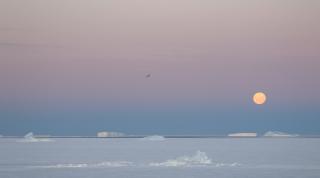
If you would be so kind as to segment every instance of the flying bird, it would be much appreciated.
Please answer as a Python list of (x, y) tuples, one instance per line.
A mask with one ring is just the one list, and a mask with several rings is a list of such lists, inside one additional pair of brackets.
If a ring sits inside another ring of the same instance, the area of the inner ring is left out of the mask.
[(151, 74), (148, 74), (144, 77), (149, 78), (151, 77)]

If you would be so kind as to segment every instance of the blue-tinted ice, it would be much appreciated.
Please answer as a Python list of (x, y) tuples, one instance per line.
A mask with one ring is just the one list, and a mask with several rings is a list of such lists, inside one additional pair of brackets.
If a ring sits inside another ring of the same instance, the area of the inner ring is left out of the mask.
[(0, 178), (7, 178), (21, 177), (32, 178), (43, 178), (47, 177), (72, 178), (80, 178), (84, 177), (97, 178), (103, 177), (114, 178), (130, 177), (135, 178), (151, 177), (160, 178), (195, 178), (202, 177), (206, 178), (217, 177), (225, 178), (234, 177), (242, 178), (247, 177), (259, 178), (280, 177), (289, 177), (293, 178), (297, 177), (320, 177), (320, 139), (302, 138), (284, 138), (280, 139), (266, 138), (244, 138), (238, 139), (224, 138), (206, 139), (202, 138), (164, 139), (127, 139), (121, 138), (113, 139), (109, 138), (105, 139), (82, 138), (72, 139), (54, 139), (49, 142), (45, 141), (34, 141), (30, 142), (23, 140), (2, 138), (0, 141)]

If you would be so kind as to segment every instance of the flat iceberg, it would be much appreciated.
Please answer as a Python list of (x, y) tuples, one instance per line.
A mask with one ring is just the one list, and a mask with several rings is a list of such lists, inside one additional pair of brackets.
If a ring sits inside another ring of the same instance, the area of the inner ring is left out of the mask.
[(244, 133), (234, 133), (228, 134), (228, 137), (257, 137), (257, 133), (251, 132), (245, 133), (247, 132), (242, 132)]
[(110, 137), (121, 137), (125, 136), (125, 134), (120, 132), (114, 132), (102, 131), (97, 133), (97, 137), (101, 138)]
[(290, 134), (282, 132), (276, 131), (269, 131), (267, 132), (262, 136), (267, 137), (297, 137), (300, 135), (296, 134)]
[(147, 136), (141, 139), (141, 140), (150, 141), (162, 141), (166, 140), (164, 136), (156, 135), (150, 135), (152, 136)]

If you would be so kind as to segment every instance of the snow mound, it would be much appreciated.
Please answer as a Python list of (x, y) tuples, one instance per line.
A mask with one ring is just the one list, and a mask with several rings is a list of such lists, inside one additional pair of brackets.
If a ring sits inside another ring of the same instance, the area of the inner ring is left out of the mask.
[(56, 165), (42, 166), (42, 168), (83, 168), (88, 167), (88, 164), (58, 164)]
[(230, 167), (241, 166), (241, 164), (236, 162), (232, 163), (217, 163), (216, 162), (215, 167)]
[(132, 162), (124, 161), (114, 161), (112, 162), (104, 162), (91, 164), (85, 163), (78, 163), (60, 164), (53, 165), (41, 166), (34, 166), (37, 168), (57, 169), (61, 169), (80, 168), (98, 168), (115, 167), (113, 168), (118, 167), (131, 166), (132, 164)]
[(203, 166), (212, 164), (212, 163), (211, 159), (209, 159), (205, 152), (198, 151), (192, 156), (185, 156), (179, 157), (175, 159), (171, 159), (164, 162), (156, 163), (152, 163), (148, 164), (151, 166), (155, 166), (172, 167), (180, 167), (199, 166)]
[(120, 167), (131, 166), (132, 164), (132, 162), (126, 161), (114, 161), (112, 162), (104, 162), (92, 165), (94, 167)]

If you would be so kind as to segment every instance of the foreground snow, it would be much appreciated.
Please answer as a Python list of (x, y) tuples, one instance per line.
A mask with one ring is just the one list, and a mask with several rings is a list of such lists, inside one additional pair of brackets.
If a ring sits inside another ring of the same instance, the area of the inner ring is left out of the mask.
[(265, 139), (261, 138), (249, 139), (221, 139), (167, 139), (164, 141), (141, 141), (141, 139), (55, 139), (55, 142), (38, 142), (35, 144), (29, 144), (29, 142), (19, 142), (15, 139), (0, 139), (0, 178), (12, 178), (16, 177), (33, 178), (53, 177), (66, 178), (80, 178), (84, 177), (97, 178), (107, 177), (110, 178), (121, 178), (125, 177), (134, 178), (148, 177), (155, 178), (192, 178), (196, 177), (207, 178), (216, 177), (223, 178), (240, 177), (238, 178), (251, 177), (268, 178), (285, 177), (298, 178), (303, 177), (318, 178), (320, 174), (320, 139), (306, 139), (302, 138), (280, 139)]

